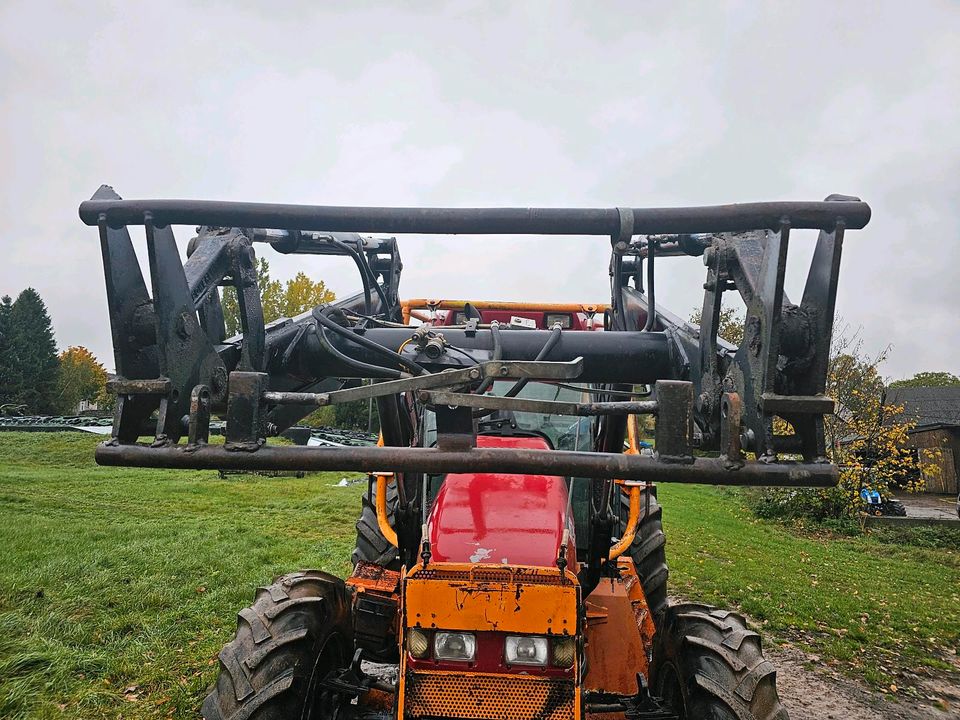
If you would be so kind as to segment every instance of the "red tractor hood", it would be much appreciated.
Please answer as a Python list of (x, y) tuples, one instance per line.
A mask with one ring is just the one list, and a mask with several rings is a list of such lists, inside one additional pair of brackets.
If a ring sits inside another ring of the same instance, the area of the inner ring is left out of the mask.
[[(433, 561), (541, 566), (554, 566), (563, 534), (568, 497), (567, 485), (563, 477), (547, 475), (519, 475), (492, 473), (447, 474), (428, 517), (428, 531)], [(478, 447), (538, 449), (549, 449), (547, 442), (539, 437), (481, 436), (477, 438)], [(574, 547), (571, 518), (570, 549)], [(575, 558), (575, 551), (567, 556)]]

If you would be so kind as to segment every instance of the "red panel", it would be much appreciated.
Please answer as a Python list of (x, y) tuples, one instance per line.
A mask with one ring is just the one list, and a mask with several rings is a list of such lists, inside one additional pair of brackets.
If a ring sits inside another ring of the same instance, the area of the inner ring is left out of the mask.
[[(563, 532), (568, 493), (564, 478), (550, 475), (515, 475), (492, 473), (448, 474), (438, 494), (428, 520), (433, 561), (523, 565), (549, 567), (555, 564)], [(538, 437), (505, 437), (480, 435), (477, 439), (478, 447), (550, 449), (546, 441)], [(572, 517), (570, 540), (573, 545)], [(575, 553), (568, 552), (568, 557), (575, 558)]]
[[(535, 321), (537, 329), (549, 329), (546, 320), (546, 312), (531, 310), (500, 310), (480, 309), (481, 322), (488, 324), (495, 320), (503, 324), (509, 325), (511, 317), (518, 317)], [(565, 313), (552, 313), (548, 314), (571, 315), (571, 326), (568, 330), (588, 330), (586, 316), (581, 312)], [(449, 310), (440, 324), (447, 325), (456, 325), (458, 311)], [(602, 327), (602, 315), (600, 315), (595, 325)]]

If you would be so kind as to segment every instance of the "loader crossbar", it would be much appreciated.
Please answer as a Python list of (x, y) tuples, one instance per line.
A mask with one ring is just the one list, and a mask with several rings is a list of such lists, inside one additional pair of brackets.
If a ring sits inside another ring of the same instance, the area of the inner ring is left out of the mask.
[(837, 484), (837, 467), (826, 463), (746, 463), (740, 466), (731, 465), (721, 458), (692, 458), (687, 463), (669, 462), (653, 457), (623, 454), (545, 450), (513, 450), (493, 448), (457, 448), (363, 447), (324, 448), (263, 446), (250, 453), (212, 445), (151, 447), (144, 445), (117, 445), (106, 443), (97, 447), (96, 460), (100, 465), (182, 469), (207, 469), (327, 471), (336, 470), (376, 473), (387, 468), (401, 472), (442, 473), (504, 473), (570, 476), (600, 481), (613, 478), (649, 482), (689, 483), (737, 486), (831, 487)]
[(408, 208), (324, 206), (189, 200), (89, 200), (80, 205), (80, 218), (91, 227), (102, 221), (114, 229), (126, 225), (207, 225), (342, 232), (457, 234), (619, 235), (625, 223), (633, 234), (733, 232), (761, 229), (778, 229), (785, 220), (795, 229), (833, 229), (841, 220), (849, 229), (861, 229), (870, 219), (870, 207), (865, 203), (857, 201), (747, 203), (703, 207), (575, 209), (543, 208)]

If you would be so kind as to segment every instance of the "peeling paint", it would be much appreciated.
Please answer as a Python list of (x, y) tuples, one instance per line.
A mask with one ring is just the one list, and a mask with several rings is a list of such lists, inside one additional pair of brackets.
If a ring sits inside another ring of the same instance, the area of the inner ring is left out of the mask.
[(493, 554), (493, 550), (480, 547), (478, 547), (470, 557), (470, 562), (475, 563), (479, 563), (490, 558)]

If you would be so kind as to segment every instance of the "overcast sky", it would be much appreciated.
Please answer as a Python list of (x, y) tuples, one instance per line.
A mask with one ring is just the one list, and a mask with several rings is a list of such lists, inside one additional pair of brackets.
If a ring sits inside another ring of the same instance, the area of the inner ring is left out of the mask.
[[(60, 348), (82, 343), (113, 367), (97, 232), (80, 224), (75, 209), (104, 182), (124, 196), (245, 200), (322, 204), (494, 206), (665, 206), (786, 199), (819, 200), (831, 193), (858, 195), (871, 204), (874, 218), (865, 230), (847, 234), (837, 311), (872, 353), (893, 345), (884, 373), (895, 378), (926, 369), (960, 373), (960, 208), (960, 4), (954, 2), (830, 3), (458, 2), (453, 3), (179, 2), (5, 2), (0, 3), (0, 217), (0, 294), (35, 286), (49, 306)], [(404, 237), (402, 295), (457, 298), (606, 301), (609, 244), (604, 238), (469, 238)], [(684, 317), (701, 302), (704, 270), (698, 259), (681, 258), (658, 264), (658, 301)], [(352, 265), (336, 259), (286, 259), (267, 250), (276, 277), (288, 278), (301, 268), (345, 294), (359, 287)], [(787, 288), (797, 301), (816, 234), (793, 234)], [(177, 228), (184, 249), (192, 229)]]

